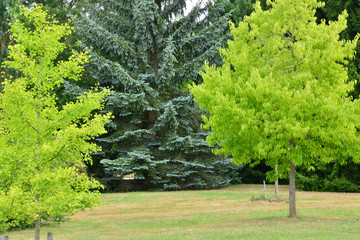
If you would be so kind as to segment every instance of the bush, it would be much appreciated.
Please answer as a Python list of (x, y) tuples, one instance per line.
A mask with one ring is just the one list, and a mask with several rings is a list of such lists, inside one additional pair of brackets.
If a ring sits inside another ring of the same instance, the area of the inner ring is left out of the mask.
[(345, 178), (344, 177), (331, 179), (325, 179), (321, 178), (317, 175), (307, 176), (305, 176), (297, 172), (296, 177), (296, 187), (299, 189), (307, 191), (316, 191), (339, 192), (360, 192), (360, 187), (354, 183), (353, 183)]
[(325, 191), (334, 192), (358, 192), (360, 191), (360, 187), (357, 185), (342, 177), (343, 178), (338, 178), (331, 180), (327, 180), (327, 178), (324, 182), (324, 186), (323, 190)]
[(360, 165), (352, 162), (349, 159), (346, 164), (335, 163), (337, 162), (325, 164), (320, 163), (315, 166), (315, 170), (309, 171), (307, 168), (301, 167), (297, 169), (296, 180), (296, 184), (297, 188), (308, 191), (317, 191), (340, 192), (360, 192)]
[(320, 179), (318, 175), (313, 175), (309, 177), (307, 176), (305, 176), (299, 173), (296, 173), (296, 187), (303, 190), (310, 191), (323, 191), (324, 187), (324, 181), (321, 179)]

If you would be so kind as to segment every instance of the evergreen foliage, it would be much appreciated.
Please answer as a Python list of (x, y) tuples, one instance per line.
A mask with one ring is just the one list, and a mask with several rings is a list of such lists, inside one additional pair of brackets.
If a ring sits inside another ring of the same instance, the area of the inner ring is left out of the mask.
[[(104, 98), (110, 91), (106, 90), (100, 92), (93, 90), (83, 94), (74, 102), (59, 106), (54, 90), (63, 84), (64, 79), (78, 80), (80, 73), (84, 70), (82, 65), (90, 59), (86, 53), (73, 52), (71, 57), (66, 61), (56, 61), (58, 55), (66, 46), (59, 40), (71, 33), (72, 28), (66, 24), (60, 24), (56, 21), (49, 20), (49, 16), (39, 7), (34, 7), (29, 10), (24, 8), (11, 25), (11, 39), (14, 43), (9, 49), (9, 58), (3, 65), (8, 69), (14, 69), (20, 73), (21, 77), (5, 79), (0, 98), (0, 228), (5, 229), (9, 227), (27, 223), (35, 222), (35, 240), (40, 239), (40, 220), (46, 218), (53, 218), (57, 219), (71, 215), (76, 211), (96, 205), (100, 200), (98, 191), (94, 191), (101, 186), (99, 182), (88, 177), (84, 170), (85, 162), (91, 162), (90, 154), (100, 150), (98, 146), (90, 141), (96, 136), (105, 133), (104, 124), (109, 120), (109, 115), (93, 114), (93, 111), (102, 109)], [(27, 19), (25, 25), (19, 18)]]
[[(243, 21), (244, 17), (249, 15), (253, 12), (254, 8), (255, 7), (253, 7), (257, 0), (229, 0), (231, 1), (226, 0), (222, 0), (225, 4), (225, 11), (231, 13), (231, 22), (232, 22), (236, 25), (242, 21)], [(266, 4), (266, 0), (258, 0), (260, 3), (263, 9), (268, 9), (269, 5)]]
[(201, 107), (209, 111), (210, 115), (205, 121), (205, 127), (214, 131), (208, 138), (210, 144), (218, 144), (223, 147), (215, 151), (219, 154), (232, 155), (235, 162), (257, 164), (263, 159), (273, 169), (278, 166), (278, 176), (272, 170), (268, 175), (272, 180), (276, 177), (285, 178), (290, 168), (290, 216), (296, 216), (295, 203), (295, 166), (304, 166), (311, 169), (319, 162), (339, 161), (344, 164), (349, 158), (359, 163), (359, 135), (357, 131), (360, 121), (358, 100), (352, 101), (348, 94), (353, 88), (353, 83), (347, 83), (347, 70), (344, 66), (346, 59), (352, 58), (357, 40), (351, 41), (339, 40), (339, 35), (346, 27), (346, 12), (339, 16), (338, 21), (327, 24), (323, 21), (317, 25), (315, 16), (316, 8), (323, 5), (315, 0), (277, 0), (270, 3), (272, 7), (267, 11), (262, 10), (259, 2), (255, 6), (255, 12), (236, 28), (232, 27), (233, 41), (229, 41), (229, 48), (221, 50), (225, 64), (221, 67), (206, 66), (203, 74), (204, 84), (197, 86), (193, 86), (191, 90)]
[(75, 4), (78, 0), (18, 0), (22, 5), (27, 6), (33, 6), (38, 5), (40, 6), (54, 18), (61, 23), (64, 23), (68, 21), (69, 15), (72, 9), (74, 8)]
[[(105, 110), (110, 112), (116, 117), (107, 125), (109, 133), (95, 140), (103, 146), (103, 152), (94, 155), (96, 169), (104, 166), (104, 172), (92, 168), (105, 182), (114, 179), (120, 179), (127, 174), (135, 173), (136, 179), (142, 179), (147, 188), (157, 188), (169, 190), (214, 188), (227, 185), (232, 179), (239, 179), (236, 175), (237, 168), (226, 158), (215, 156), (211, 152), (214, 147), (207, 146), (205, 138), (208, 133), (200, 129), (201, 113), (187, 89), (187, 85), (192, 82), (201, 83), (199, 73), (205, 60), (214, 63), (221, 64), (221, 59), (217, 52), (217, 48), (224, 45), (229, 36), (227, 35), (229, 14), (225, 14), (223, 5), (213, 6), (210, 2), (206, 7), (197, 6), (186, 16), (183, 15), (186, 4), (185, 0), (168, 1), (156, 0), (108, 1), (83, 1), (77, 8), (82, 10), (76, 18), (77, 33), (80, 37), (82, 46), (91, 48), (92, 61), (87, 68), (89, 77), (83, 86), (89, 83), (98, 83), (104, 87), (110, 87), (114, 90), (108, 98)], [(77, 95), (70, 81), (66, 93)]]

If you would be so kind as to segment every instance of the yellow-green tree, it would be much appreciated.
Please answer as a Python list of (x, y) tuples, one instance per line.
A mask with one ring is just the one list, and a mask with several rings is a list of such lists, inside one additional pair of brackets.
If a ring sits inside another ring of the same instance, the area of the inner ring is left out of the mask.
[(85, 93), (74, 102), (64, 105), (59, 104), (54, 90), (62, 84), (64, 79), (72, 79), (77, 80), (83, 69), (83, 63), (87, 62), (89, 58), (87, 54), (74, 52), (68, 61), (55, 61), (58, 55), (66, 47), (60, 40), (70, 33), (72, 29), (66, 24), (59, 24), (55, 21), (51, 21), (49, 16), (38, 6), (31, 9), (22, 9), (21, 13), (10, 26), (11, 39), (14, 43), (9, 49), (9, 60), (4, 63), (4, 67), (14, 69), (19, 72), (21, 77), (4, 81), (3, 90), (0, 94), (0, 222), (3, 228), (23, 222), (35, 222), (35, 240), (40, 239), (40, 222), (42, 218), (56, 217), (73, 214), (77, 210), (95, 206), (99, 201), (99, 193), (91, 190), (100, 188), (100, 183), (88, 177), (85, 173), (81, 172), (85, 162), (91, 161), (90, 154), (100, 149), (91, 140), (96, 136), (105, 133), (104, 125), (109, 119), (109, 115), (94, 114), (93, 112), (102, 108), (104, 97), (108, 94), (108, 90), (100, 91), (93, 90)]
[[(337, 22), (321, 23), (317, 24), (314, 16), (317, 8), (324, 5), (314, 0), (276, 0), (267, 2), (271, 5), (271, 9), (263, 12), (258, 1), (255, 6), (255, 11), (236, 27), (230, 27), (235, 40), (229, 42), (227, 49), (220, 49), (224, 63), (223, 67), (206, 66), (202, 75), (204, 82), (200, 85), (190, 88), (201, 108), (205, 108), (210, 114), (205, 120), (205, 127), (211, 129), (212, 133), (208, 138), (209, 144), (218, 144), (223, 147), (215, 152), (221, 154), (232, 155), (235, 163), (256, 164), (263, 160), (274, 169), (277, 165), (278, 177), (286, 177), (290, 172), (289, 200), (291, 217), (296, 216), (295, 199), (295, 167), (302, 165), (312, 169), (316, 161), (328, 162), (352, 157), (355, 162), (359, 161), (360, 139), (357, 130), (360, 126), (359, 103), (347, 95), (353, 88), (353, 83), (347, 83), (347, 76), (346, 60), (353, 57), (357, 39), (350, 41), (339, 40), (339, 33), (346, 28), (346, 12), (340, 15)], [(274, 180), (275, 170), (267, 175)]]

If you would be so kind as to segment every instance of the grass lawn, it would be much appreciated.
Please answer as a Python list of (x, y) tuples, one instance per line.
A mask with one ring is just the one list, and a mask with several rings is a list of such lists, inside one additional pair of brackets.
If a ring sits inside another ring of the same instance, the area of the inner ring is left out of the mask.
[[(297, 209), (299, 217), (295, 219), (288, 218), (288, 205), (287, 201), (279, 202), (271, 202), (257, 199), (263, 194), (263, 185), (250, 185), (240, 184), (216, 190), (200, 191), (166, 192), (142, 192), (107, 194), (103, 194), (103, 204), (93, 211), (80, 212), (68, 221), (59, 225), (54, 223), (45, 223), (42, 227), (42, 239), (46, 239), (46, 232), (51, 231), (54, 235), (54, 240), (92, 240), (143, 239), (149, 240), (170, 239), (279, 239), (360, 239), (360, 193), (341, 193), (297, 192)], [(7, 232), (10, 240), (28, 240), (33, 239), (33, 229)], [(286, 199), (288, 195), (288, 186), (279, 186), (280, 197)], [(267, 185), (267, 192), (273, 192), (273, 185)]]

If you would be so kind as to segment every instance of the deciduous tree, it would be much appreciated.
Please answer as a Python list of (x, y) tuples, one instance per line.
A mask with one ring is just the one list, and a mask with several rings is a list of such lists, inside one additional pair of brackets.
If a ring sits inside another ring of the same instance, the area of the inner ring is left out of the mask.
[[(23, 222), (35, 221), (35, 240), (40, 238), (40, 219), (45, 218), (54, 218), (72, 214), (77, 210), (92, 207), (99, 202), (99, 192), (93, 191), (101, 186), (98, 181), (88, 178), (87, 174), (82, 171), (85, 162), (91, 162), (90, 154), (101, 149), (91, 141), (96, 136), (105, 133), (104, 124), (108, 122), (109, 115), (94, 114), (94, 110), (102, 109), (102, 102), (109, 91), (89, 91), (80, 96), (75, 102), (64, 105), (59, 104), (53, 90), (63, 84), (64, 79), (78, 80), (83, 69), (83, 64), (89, 60), (88, 54), (74, 52), (68, 61), (55, 61), (59, 53), (64, 50), (65, 45), (59, 41), (65, 36), (71, 33), (72, 28), (65, 24), (59, 24), (55, 21), (51, 21), (49, 16), (39, 7), (34, 7), (29, 10), (24, 8), (11, 25), (11, 38), (14, 43), (9, 49), (9, 60), (4, 63), (4, 67), (14, 69), (20, 73), (21, 77), (14, 79), (6, 79), (3, 84), (3, 90), (0, 95), (0, 222), (4, 228)], [(20, 17), (27, 19), (26, 24), (20, 21)]]
[(324, 5), (314, 0), (277, 0), (269, 2), (271, 6), (270, 10), (264, 11), (257, 2), (254, 12), (236, 27), (232, 26), (233, 41), (229, 41), (227, 49), (220, 49), (225, 64), (221, 67), (206, 65), (202, 75), (204, 83), (190, 88), (200, 106), (210, 112), (210, 117), (204, 117), (205, 127), (214, 131), (207, 139), (211, 145), (218, 144), (223, 147), (215, 152), (221, 154), (232, 155), (235, 163), (248, 163), (257, 164), (261, 159), (265, 159), (267, 165), (272, 167), (273, 171), (269, 173), (269, 178), (274, 178), (276, 165), (279, 177), (286, 177), (288, 171), (290, 177), (289, 198), (291, 218), (296, 216), (295, 199), (295, 168), (302, 165), (311, 168), (318, 161), (327, 162), (347, 159), (350, 156), (355, 162), (359, 162), (360, 139), (357, 130), (359, 126), (359, 102), (348, 96), (349, 91), (353, 90), (355, 84), (347, 82), (347, 69), (343, 66), (354, 54), (357, 38), (353, 41), (339, 40), (339, 35), (346, 27), (346, 12), (340, 15), (337, 22), (327, 22), (316, 23), (315, 10)]

